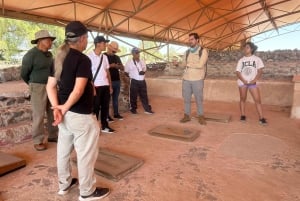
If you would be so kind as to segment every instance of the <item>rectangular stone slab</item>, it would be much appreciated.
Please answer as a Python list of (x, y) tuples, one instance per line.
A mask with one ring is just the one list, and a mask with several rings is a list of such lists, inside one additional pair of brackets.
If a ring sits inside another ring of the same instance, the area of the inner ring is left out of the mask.
[(205, 113), (204, 116), (207, 121), (212, 121), (225, 123), (229, 123), (231, 119), (231, 115), (225, 114), (209, 113)]
[(198, 130), (194, 130), (189, 128), (179, 127), (181, 126), (162, 125), (160, 125), (149, 131), (149, 134), (155, 136), (171, 139), (183, 141), (189, 141), (189, 142), (193, 141), (199, 137), (199, 135), (200, 135)]
[(26, 166), (26, 161), (24, 159), (8, 154), (1, 152), (0, 153), (0, 176), (2, 176), (13, 171)]
[[(118, 181), (137, 169), (141, 166), (143, 165), (144, 161), (138, 158), (133, 157), (126, 154), (121, 153), (106, 149), (99, 148), (99, 152), (98, 157), (95, 164), (95, 173), (106, 178), (114, 181)], [(76, 159), (73, 160), (76, 162)]]

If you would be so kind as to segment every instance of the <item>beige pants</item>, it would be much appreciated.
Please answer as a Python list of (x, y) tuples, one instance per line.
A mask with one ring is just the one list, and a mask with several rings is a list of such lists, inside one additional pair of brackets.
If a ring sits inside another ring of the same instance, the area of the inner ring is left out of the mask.
[(77, 155), (77, 162), (79, 183), (80, 195), (87, 196), (93, 193), (96, 187), (95, 188), (96, 179), (94, 173), (94, 168), (95, 164), (98, 154), (98, 143), (100, 128), (95, 116), (96, 115), (88, 115), (80, 114), (68, 111), (65, 115), (63, 122), (59, 126), (59, 132), (57, 150), (57, 163), (59, 184), (59, 188), (62, 190), (66, 189), (70, 184), (72, 179), (71, 172), (70, 155), (74, 148)]
[(32, 109), (33, 115), (33, 119), (32, 132), (33, 140), (34, 144), (39, 144), (43, 142), (45, 136), (44, 123), (45, 111), (47, 114), (47, 126), (49, 138), (56, 138), (57, 136), (57, 127), (53, 127), (52, 125), (53, 121), (53, 115), (47, 95), (46, 89), (46, 85), (44, 84), (34, 83), (30, 83), (29, 88), (30, 86), (31, 102)]

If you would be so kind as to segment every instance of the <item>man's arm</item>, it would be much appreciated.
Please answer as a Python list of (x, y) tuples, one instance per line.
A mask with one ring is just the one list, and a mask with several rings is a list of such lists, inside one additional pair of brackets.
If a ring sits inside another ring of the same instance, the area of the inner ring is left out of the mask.
[[(57, 106), (59, 103), (57, 95), (57, 81), (55, 77), (48, 77), (48, 81), (46, 87), (48, 98), (52, 106)], [(53, 126), (57, 126), (58, 124), (62, 122), (62, 115), (59, 109), (53, 109), (53, 115), (54, 119)]]
[(86, 86), (89, 78), (77, 77), (75, 81), (75, 85), (65, 104), (61, 105), (54, 106), (51, 108), (55, 109), (59, 109), (62, 113), (63, 115), (78, 101), (84, 92)]
[(109, 69), (106, 69), (107, 77), (107, 78), (109, 82), (110, 90), (110, 94), (114, 93), (113, 92), (112, 84), (111, 77)]
[(33, 61), (33, 57), (32, 55), (27, 53), (26, 56), (25, 54), (22, 60), (21, 73), (21, 77), (24, 81), (25, 82), (28, 84), (30, 79), (30, 75), (32, 70)]
[(200, 61), (199, 65), (200, 63), (200, 67), (205, 67), (206, 64), (208, 60), (208, 51), (205, 47), (202, 51), (202, 53), (199, 63)]

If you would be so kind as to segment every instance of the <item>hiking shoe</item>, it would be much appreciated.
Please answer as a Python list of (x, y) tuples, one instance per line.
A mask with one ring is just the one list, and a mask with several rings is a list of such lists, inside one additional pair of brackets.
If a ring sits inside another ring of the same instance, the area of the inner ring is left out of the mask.
[(199, 115), (201, 116), (198, 116), (198, 120), (199, 124), (204, 125), (206, 125), (206, 121), (204, 116), (203, 115)]
[(184, 117), (179, 121), (182, 123), (187, 123), (185, 122), (191, 121), (191, 119), (189, 115), (185, 114), (184, 113)]
[(129, 111), (133, 114), (137, 114), (137, 111), (134, 109), (132, 109)]
[(123, 118), (119, 113), (118, 115), (114, 115), (114, 118), (119, 120), (123, 120)]
[(79, 201), (89, 201), (98, 200), (104, 198), (109, 195), (110, 191), (110, 189), (108, 188), (101, 188), (97, 187), (93, 193), (91, 195), (87, 196), (79, 196)]
[(259, 118), (259, 123), (264, 126), (268, 124), (265, 118), (261, 118), (260, 120)]
[(149, 114), (150, 115), (155, 113), (151, 110), (147, 110), (149, 111), (145, 111), (145, 114)]
[(107, 120), (109, 123), (113, 123), (114, 121), (114, 119), (112, 117), (108, 116)]
[(63, 190), (59, 190), (58, 195), (63, 195), (67, 194), (70, 190), (71, 189), (74, 187), (78, 184), (78, 179), (76, 178), (72, 178), (72, 180), (69, 186), (68, 188), (67, 186), (67, 188)]
[(241, 123), (242, 122), (246, 122), (246, 116), (244, 115), (243, 114), (240, 118)]
[(115, 132), (115, 130), (109, 127), (105, 127), (107, 128), (102, 128), (101, 132), (102, 131), (104, 133), (109, 133), (110, 134)]

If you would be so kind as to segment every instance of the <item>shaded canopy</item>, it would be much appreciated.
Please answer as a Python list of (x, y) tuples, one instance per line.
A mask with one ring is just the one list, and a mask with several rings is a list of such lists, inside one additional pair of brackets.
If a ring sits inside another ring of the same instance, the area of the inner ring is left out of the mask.
[(0, 2), (2, 9), (2, 16), (7, 17), (53, 24), (61, 26), (72, 20), (79, 20), (86, 24), (90, 29), (102, 32), (108, 35), (123, 36), (127, 36), (145, 40), (150, 40), (181, 44), (187, 44), (188, 34), (192, 32), (196, 32), (200, 34), (202, 44), (208, 48), (221, 50), (236, 45), (257, 34), (273, 29), (277, 29), (282, 26), (300, 21), (300, 0), (53, 0), (49, 1), (39, 0), (3, 0)]

